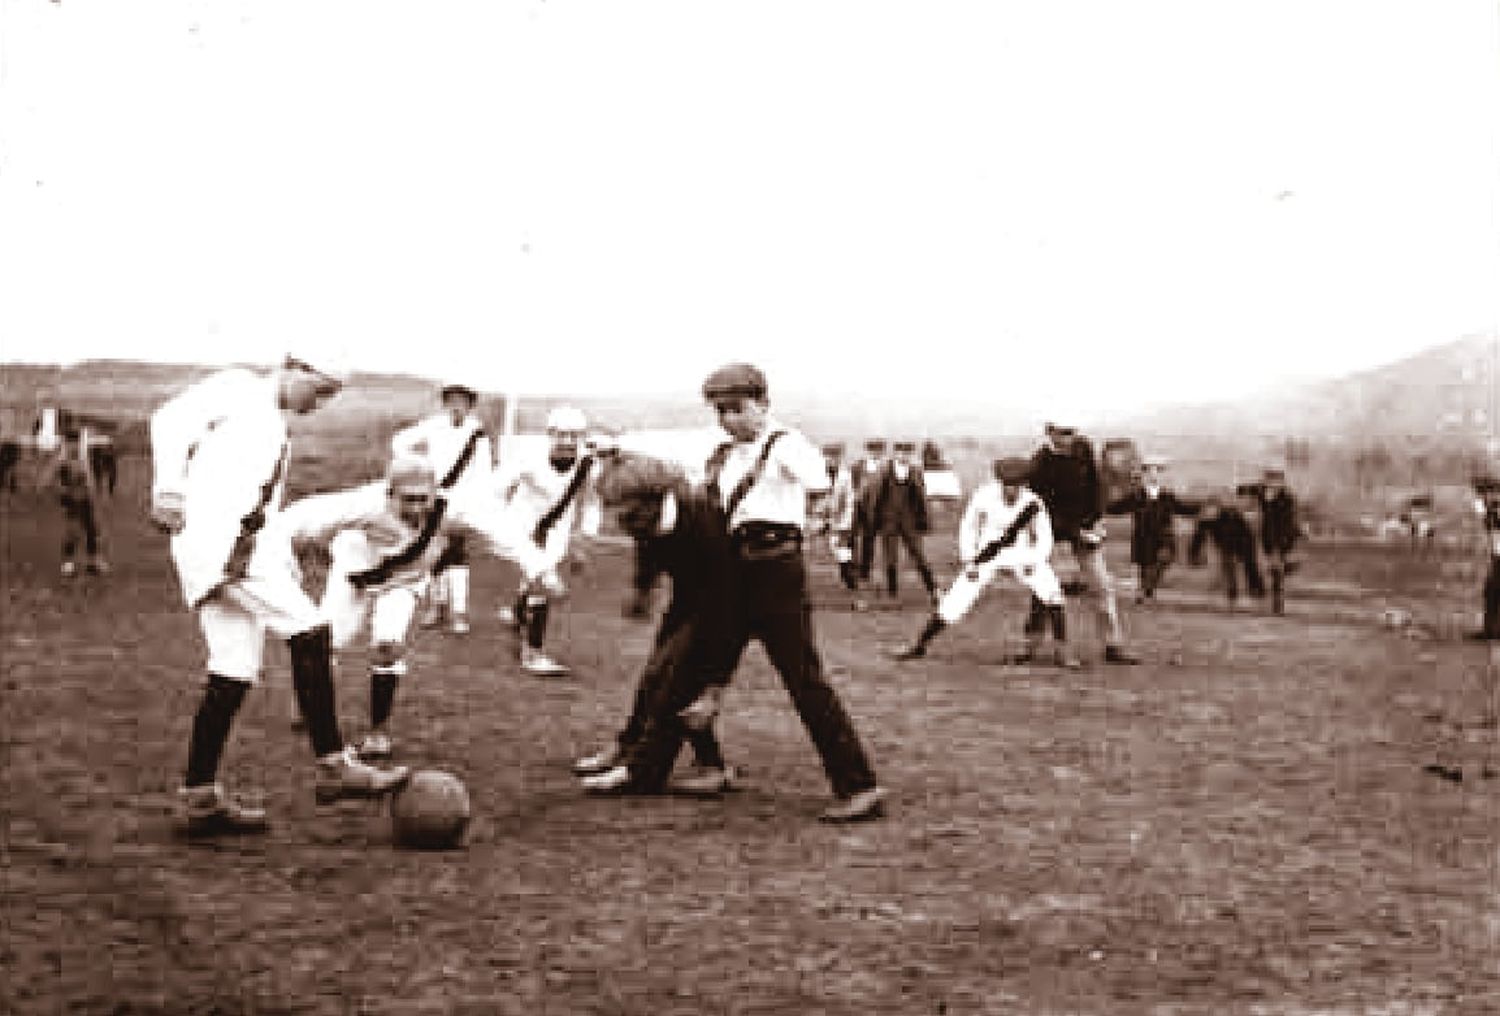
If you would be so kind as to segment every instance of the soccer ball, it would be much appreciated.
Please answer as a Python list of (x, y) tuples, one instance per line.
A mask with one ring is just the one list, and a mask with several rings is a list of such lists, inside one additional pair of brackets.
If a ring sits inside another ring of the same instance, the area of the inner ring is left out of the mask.
[(454, 775), (442, 771), (428, 770), (414, 773), (392, 801), (391, 808), (394, 841), (399, 846), (423, 849), (451, 849), (461, 845), (471, 817), (470, 801), (464, 784)]

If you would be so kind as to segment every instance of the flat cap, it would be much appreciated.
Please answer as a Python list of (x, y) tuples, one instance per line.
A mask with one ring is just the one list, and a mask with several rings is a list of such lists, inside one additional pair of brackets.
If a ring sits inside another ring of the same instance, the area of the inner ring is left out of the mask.
[(865, 441), (864, 446), (867, 451), (876, 452), (882, 452), (886, 450), (888, 444), (884, 439), (873, 438)]
[(844, 445), (840, 443), (824, 443), (821, 449), (825, 455), (841, 455), (844, 451)]
[(1003, 482), (1016, 483), (1023, 483), (1028, 479), (1031, 466), (1030, 460), (1020, 457), (1005, 457), (994, 460), (992, 467), (995, 477)]
[(895, 442), (893, 446), (894, 450), (911, 452), (916, 450), (916, 446), (915, 442), (907, 440), (901, 440)]
[(732, 363), (719, 368), (710, 374), (703, 384), (703, 394), (706, 400), (728, 397), (764, 398), (769, 391), (765, 374), (754, 366), (746, 363)]
[(1264, 468), (1262, 475), (1264, 480), (1285, 480), (1285, 472), (1283, 468), (1275, 466), (1269, 466)]

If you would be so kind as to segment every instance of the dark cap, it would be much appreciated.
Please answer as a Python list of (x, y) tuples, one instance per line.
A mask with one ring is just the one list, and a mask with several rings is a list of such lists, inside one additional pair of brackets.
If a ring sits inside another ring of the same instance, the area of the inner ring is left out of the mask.
[(463, 396), (472, 402), (477, 402), (478, 397), (476, 390), (463, 383), (447, 383), (440, 388), (440, 398), (445, 399), (454, 394)]
[(1268, 480), (1283, 481), (1285, 478), (1285, 471), (1281, 467), (1269, 466), (1263, 470), (1263, 479)]
[(1050, 435), (1055, 434), (1066, 436), (1071, 436), (1077, 433), (1076, 427), (1055, 422), (1047, 422), (1044, 426), (1044, 432)]
[(822, 452), (826, 455), (842, 455), (844, 451), (844, 445), (840, 443), (827, 443), (822, 446)]
[(768, 393), (768, 385), (764, 374), (757, 368), (747, 363), (735, 363), (721, 367), (710, 374), (703, 384), (703, 394), (705, 399), (710, 401), (721, 398), (732, 397), (765, 398)]
[(915, 442), (904, 440), (894, 442), (894, 450), (900, 452), (913, 452), (917, 449)]
[(886, 441), (882, 439), (869, 439), (863, 444), (867, 451), (874, 452), (884, 452), (887, 447)]
[(1023, 483), (1028, 479), (1031, 465), (1028, 459), (1018, 457), (1007, 457), (994, 460), (992, 467), (995, 477), (1003, 482), (1016, 483)]

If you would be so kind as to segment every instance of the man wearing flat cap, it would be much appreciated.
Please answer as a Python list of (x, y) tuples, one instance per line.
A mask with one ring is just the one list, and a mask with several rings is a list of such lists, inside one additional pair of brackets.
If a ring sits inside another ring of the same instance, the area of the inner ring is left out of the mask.
[(1026, 486), (1030, 463), (1024, 458), (1007, 458), (994, 461), (994, 481), (978, 487), (966, 508), (959, 529), (960, 571), (915, 642), (894, 654), (899, 661), (923, 658), (931, 641), (946, 628), (966, 616), (992, 581), (1005, 573), (1031, 591), (1031, 608), (1025, 627), (1026, 649), (1014, 662), (1031, 663), (1048, 627), (1053, 632), (1057, 664), (1072, 669), (1081, 665), (1067, 649), (1064, 595), (1049, 562), (1053, 541), (1047, 511), (1039, 498)]
[(721, 506), (731, 541), (728, 633), (722, 644), (725, 674), (731, 674), (750, 639), (761, 641), (821, 759), (837, 800), (822, 815), (825, 821), (841, 822), (871, 818), (882, 812), (884, 794), (844, 705), (824, 674), (815, 639), (802, 549), (808, 494), (829, 489), (825, 459), (805, 436), (771, 416), (765, 375), (749, 364), (732, 364), (711, 373), (702, 389), (727, 437), (709, 458), (705, 472), (709, 495)]
[(1057, 542), (1068, 543), (1097, 603), (1098, 614), (1105, 633), (1105, 663), (1131, 665), (1139, 661), (1125, 649), (1113, 583), (1103, 557), (1103, 489), (1092, 444), (1069, 425), (1047, 423), (1046, 441), (1031, 459), (1030, 488), (1041, 498), (1049, 513)]
[(892, 598), (897, 597), (900, 554), (903, 545), (913, 562), (930, 599), (936, 602), (936, 583), (924, 553), (922, 538), (930, 528), (925, 484), (920, 467), (913, 461), (917, 447), (912, 441), (897, 441), (894, 446), (894, 455), (880, 479), (873, 506), (874, 527), (881, 536), (881, 551), (885, 564), (887, 591)]
[(1295, 498), (1287, 488), (1285, 472), (1280, 466), (1270, 466), (1263, 470), (1260, 482), (1241, 486), (1240, 491), (1254, 500), (1260, 519), (1260, 548), (1266, 559), (1266, 567), (1270, 580), (1273, 613), (1284, 614), (1285, 578), (1293, 568), (1291, 554), (1300, 535)]

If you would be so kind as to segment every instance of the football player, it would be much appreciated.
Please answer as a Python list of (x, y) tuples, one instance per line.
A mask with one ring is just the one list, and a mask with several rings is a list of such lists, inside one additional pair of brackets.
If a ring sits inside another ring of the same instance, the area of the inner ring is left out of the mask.
[(149, 420), (153, 458), (152, 521), (171, 536), (171, 554), (187, 606), (194, 612), (207, 647), (207, 683), (192, 726), (184, 784), (179, 795), (189, 835), (261, 832), (267, 828), (266, 813), (228, 796), (217, 778), (221, 756), (246, 691), (259, 677), (267, 630), (288, 641), (295, 695), (316, 757), (314, 792), (319, 803), (383, 795), (401, 786), (410, 774), (405, 767), (378, 770), (345, 746), (335, 711), (330, 628), (301, 587), (289, 542), (261, 537), (276, 518), (283, 500), (288, 454), (288, 417), (316, 412), (342, 388), (341, 372), (327, 361), (296, 353), (267, 375), (240, 368), (221, 371), (190, 387), (158, 408)]
[(568, 675), (569, 668), (545, 654), (544, 646), (552, 598), (545, 590), (563, 588), (556, 570), (566, 562), (576, 569), (586, 561), (582, 552), (569, 547), (574, 528), (587, 538), (599, 536), (603, 512), (598, 487), (598, 463), (594, 455), (585, 451), (587, 420), (581, 411), (568, 405), (552, 408), (546, 423), (547, 443), (544, 454), (508, 453), (500, 465), (495, 482), (505, 509), (518, 525), (525, 526), (549, 565), (547, 583), (522, 582), (514, 607), (501, 613), (502, 620), (515, 625), (520, 637), (520, 660), (523, 670), (538, 676), (553, 677)]
[(354, 489), (304, 498), (286, 507), (277, 523), (289, 541), (327, 545), (332, 559), (320, 608), (331, 626), (334, 650), (349, 646), (368, 620), (371, 640), (370, 695), (370, 729), (357, 749), (364, 759), (390, 757), (393, 748), (387, 728), (400, 678), (407, 673), (406, 650), (412, 617), (437, 564), (455, 539), (481, 539), (496, 554), (514, 561), (533, 582), (544, 583), (547, 578), (541, 550), (530, 541), (529, 534), (513, 529), (499, 505), (470, 498), (444, 498), (431, 464), (426, 459), (408, 456), (393, 459), (386, 478)]
[[(487, 495), (493, 464), (493, 448), (481, 422), (474, 414), (478, 394), (466, 382), (450, 381), (440, 388), (442, 411), (396, 433), (392, 440), (393, 457), (423, 456), (431, 463), (437, 477), (437, 487), (447, 499)], [(451, 632), (465, 635), (470, 629), (468, 614), (470, 576), (466, 546), (461, 534), (447, 536), (442, 553), (434, 566), (434, 579), (428, 591), (429, 611), (423, 621), (424, 627), (439, 627), (448, 613)]]
[(1032, 593), (1031, 611), (1025, 626), (1028, 648), (1013, 662), (1030, 663), (1049, 624), (1056, 644), (1056, 663), (1071, 669), (1081, 666), (1068, 650), (1063, 590), (1049, 562), (1054, 541), (1048, 513), (1041, 499), (1025, 485), (1030, 466), (1023, 458), (1005, 458), (993, 462), (994, 480), (981, 486), (972, 496), (960, 524), (959, 543), (962, 568), (914, 644), (894, 654), (899, 661), (924, 657), (931, 641), (946, 628), (965, 617), (985, 589), (998, 575), (1011, 575)]

